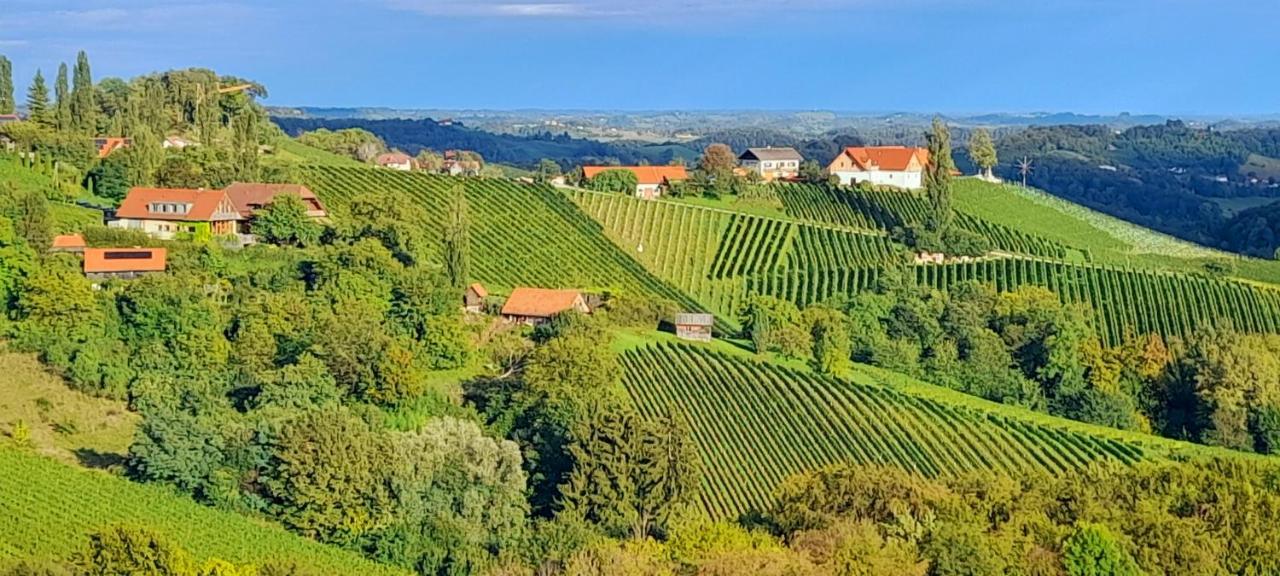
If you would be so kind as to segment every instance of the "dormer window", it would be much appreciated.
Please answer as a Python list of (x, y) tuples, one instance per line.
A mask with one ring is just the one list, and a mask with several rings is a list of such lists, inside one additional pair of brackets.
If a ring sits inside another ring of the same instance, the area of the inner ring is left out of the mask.
[(148, 207), (148, 211), (152, 213), (163, 214), (186, 214), (190, 208), (190, 204), (184, 203), (162, 202), (151, 203)]

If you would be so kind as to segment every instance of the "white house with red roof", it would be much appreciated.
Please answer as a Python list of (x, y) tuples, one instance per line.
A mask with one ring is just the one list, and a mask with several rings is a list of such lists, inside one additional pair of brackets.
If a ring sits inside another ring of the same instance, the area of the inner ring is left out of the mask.
[(585, 179), (590, 180), (602, 173), (613, 170), (623, 170), (628, 171), (635, 175), (637, 182), (635, 196), (644, 199), (654, 199), (660, 197), (673, 183), (688, 180), (687, 170), (682, 166), (583, 166), (583, 175)]
[(841, 184), (846, 185), (862, 182), (878, 185), (884, 185), (913, 190), (923, 188), (923, 172), (929, 161), (928, 149), (899, 146), (878, 146), (876, 147), (848, 147), (827, 166), (827, 172), (838, 177)]
[(228, 194), (221, 190), (168, 189), (135, 187), (130, 190), (107, 226), (141, 231), (159, 239), (170, 239), (179, 234), (188, 233), (198, 236), (208, 235), (217, 236), (234, 234), (237, 230), (237, 223), (243, 219)]
[(312, 219), (323, 220), (328, 218), (327, 210), (316, 194), (304, 185), (295, 184), (246, 183), (236, 182), (223, 189), (241, 218), (238, 231), (243, 234), (251, 234), (251, 220), (257, 212), (273, 202), (277, 198), (284, 195), (290, 195), (299, 198), (307, 209), (306, 215)]
[(377, 165), (381, 167), (404, 171), (411, 171), (414, 167), (414, 163), (413, 158), (401, 152), (388, 152), (378, 156), (375, 161)]

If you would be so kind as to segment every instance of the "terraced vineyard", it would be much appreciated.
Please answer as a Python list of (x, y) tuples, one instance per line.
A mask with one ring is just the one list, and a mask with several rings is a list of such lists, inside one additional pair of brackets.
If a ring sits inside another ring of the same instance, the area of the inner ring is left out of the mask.
[[(1247, 332), (1280, 332), (1280, 291), (1237, 282), (1183, 274), (1092, 265), (1082, 265), (1023, 258), (1006, 258), (937, 265), (911, 266), (917, 282), (943, 291), (959, 283), (973, 281), (991, 285), (1003, 292), (1025, 285), (1042, 286), (1054, 292), (1065, 302), (1086, 304), (1093, 311), (1095, 327), (1105, 342), (1112, 345), (1120, 343), (1127, 334), (1159, 333), (1163, 336), (1187, 337), (1198, 330), (1213, 326), (1228, 326)], [(790, 300), (802, 306), (859, 291), (874, 285), (881, 269), (865, 267), (859, 268), (762, 275), (751, 279), (750, 290)]]
[(202, 561), (214, 556), (237, 564), (274, 562), (297, 565), (307, 573), (344, 574), (399, 574), (403, 572), (369, 562), (355, 554), (328, 547), (260, 521), (252, 520), (238, 514), (211, 509), (159, 487), (136, 484), (101, 473), (77, 468), (35, 455), (0, 447), (0, 560), (23, 558), (64, 558), (83, 549), (90, 533), (115, 524), (146, 526), (182, 546)]
[[(824, 185), (796, 183), (778, 184), (778, 194), (787, 213), (796, 219), (871, 230), (888, 230), (923, 221), (928, 211), (928, 201), (917, 193), (894, 190), (850, 188), (840, 188)], [(1071, 250), (1064, 245), (1007, 227), (999, 225), (959, 212), (956, 221), (960, 227), (984, 236), (999, 250), (1020, 254), (1059, 259), (1067, 257)]]
[(838, 462), (875, 463), (896, 466), (928, 476), (975, 470), (1054, 473), (1104, 460), (1132, 463), (1147, 456), (1144, 448), (1130, 442), (1079, 431), (1079, 425), (1042, 417), (1037, 422), (995, 409), (985, 410), (912, 394), (879, 384), (861, 384), (811, 374), (682, 344), (658, 344), (633, 349), (623, 354), (624, 386), (644, 416), (652, 417), (669, 408), (682, 412), (689, 421), (703, 469), (703, 505), (715, 518), (732, 518), (769, 506), (774, 488), (789, 475)]
[(443, 232), (450, 190), (461, 184), (465, 185), (470, 213), (472, 250), (471, 265), (474, 278), (498, 290), (520, 286), (593, 288), (626, 291), (671, 299), (690, 309), (701, 309), (696, 302), (649, 272), (635, 260), (622, 252), (602, 234), (601, 227), (553, 188), (496, 179), (464, 179), (380, 169), (330, 166), (310, 166), (303, 170), (303, 180), (332, 208), (341, 209), (356, 195), (367, 192), (384, 192), (420, 205), (427, 216), (422, 228), (436, 238)]
[(731, 319), (749, 292), (751, 277), (793, 270), (837, 270), (903, 260), (904, 248), (893, 243), (884, 234), (860, 232), (828, 226), (804, 224), (663, 201), (644, 201), (627, 196), (575, 190), (570, 196), (604, 227), (606, 235), (627, 253), (632, 255), (654, 274), (686, 292), (723, 317)]

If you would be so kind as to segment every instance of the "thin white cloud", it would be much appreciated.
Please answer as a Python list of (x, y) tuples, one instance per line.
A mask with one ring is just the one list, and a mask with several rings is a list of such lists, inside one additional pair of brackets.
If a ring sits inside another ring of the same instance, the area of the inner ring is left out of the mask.
[[(463, 3), (452, 0), (386, 0), (388, 7), (432, 16), (549, 17), (614, 18), (650, 15), (668, 17), (675, 13), (687, 16), (748, 14), (753, 12), (774, 10), (791, 11), (818, 11), (843, 8), (888, 5), (884, 0), (737, 0), (728, 6), (724, 1), (710, 0), (651, 0), (640, 2), (633, 0), (565, 0), (553, 2), (513, 2), (509, 0), (471, 0)], [(896, 5), (936, 2), (957, 2), (961, 0), (897, 0)]]
[(29, 41), (20, 39), (0, 39), (0, 48), (11, 47), (21, 47), (29, 45)]

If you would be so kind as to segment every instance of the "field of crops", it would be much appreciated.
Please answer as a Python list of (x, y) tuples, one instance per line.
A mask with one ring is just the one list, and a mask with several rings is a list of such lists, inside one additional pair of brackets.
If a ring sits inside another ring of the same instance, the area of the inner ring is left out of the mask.
[(896, 466), (928, 476), (973, 470), (1058, 472), (1105, 459), (1128, 463), (1144, 458), (1145, 450), (1132, 443), (1072, 430), (1073, 424), (1052, 425), (992, 410), (983, 410), (910, 394), (883, 385), (854, 383), (680, 344), (660, 344), (636, 348), (623, 354), (624, 385), (641, 412), (650, 418), (667, 409), (680, 410), (690, 423), (703, 471), (703, 505), (714, 518), (733, 518), (768, 506), (775, 487), (789, 475), (838, 462), (875, 463)]
[(141, 525), (165, 535), (201, 560), (216, 557), (239, 564), (273, 562), (294, 563), (308, 572), (347, 574), (398, 574), (402, 573), (367, 561), (356, 555), (334, 549), (238, 514), (211, 509), (159, 487), (136, 484), (98, 472), (80, 469), (35, 455), (0, 447), (0, 558), (64, 558), (82, 549), (90, 533), (115, 524)]
[[(797, 183), (778, 184), (778, 192), (787, 213), (793, 217), (804, 221), (819, 222), (870, 230), (888, 230), (923, 221), (928, 211), (928, 201), (918, 193), (885, 189), (869, 190)], [(1070, 250), (1064, 245), (1005, 226), (992, 223), (965, 213), (958, 213), (956, 222), (960, 227), (986, 237), (995, 248), (1008, 252), (1048, 258), (1066, 258)]]
[(602, 232), (601, 227), (562, 194), (551, 188), (497, 179), (465, 179), (381, 169), (316, 166), (303, 169), (304, 181), (332, 208), (341, 209), (352, 197), (365, 192), (382, 192), (420, 206), (426, 214), (424, 229), (435, 238), (443, 232), (450, 190), (465, 184), (470, 214), (472, 277), (498, 291), (520, 286), (604, 289), (664, 297), (693, 309), (700, 308), (693, 300), (652, 274), (630, 256), (622, 252)]

